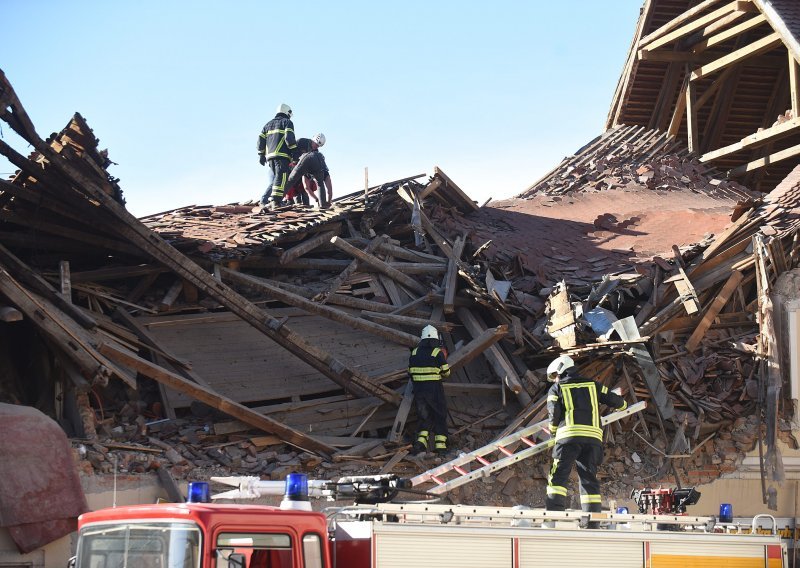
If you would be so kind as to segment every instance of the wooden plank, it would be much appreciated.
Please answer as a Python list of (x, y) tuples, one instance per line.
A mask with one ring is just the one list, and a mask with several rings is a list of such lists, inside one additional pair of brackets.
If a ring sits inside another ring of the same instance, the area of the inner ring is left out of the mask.
[(687, 122), (688, 148), (690, 152), (699, 152), (698, 124), (697, 119), (697, 111), (695, 103), (696, 93), (696, 85), (690, 80), (687, 86), (685, 97), (685, 102), (687, 117)]
[(159, 311), (166, 311), (170, 309), (180, 294), (183, 290), (183, 280), (177, 279), (172, 285), (159, 303), (158, 308)]
[[(495, 345), (491, 345), (483, 353), (495, 373), (502, 383), (510, 389), (517, 397), (520, 403), (524, 406), (530, 402), (531, 397), (524, 388), (520, 379), (516, 371), (499, 348)], [(471, 336), (475, 339), (481, 337), (484, 332), (475, 316), (468, 310), (464, 308), (457, 308), (456, 312), (459, 318)]]
[(709, 37), (692, 46), (692, 53), (700, 53), (711, 47), (725, 42), (733, 38), (738, 37), (756, 27), (767, 22), (766, 17), (762, 14), (758, 14), (748, 20), (719, 33)]
[(372, 254), (362, 251), (351, 245), (341, 238), (334, 236), (329, 240), (332, 244), (344, 252), (364, 263), (369, 264), (381, 272), (404, 286), (421, 294), (426, 294), (429, 290), (429, 288), (390, 266), (385, 262), (377, 258)]
[(789, 75), (790, 91), (790, 97), (791, 103), (792, 115), (796, 120), (800, 115), (800, 86), (798, 83), (798, 63), (795, 59), (794, 55), (789, 49), (788, 54)]
[[(336, 292), (350, 277), (359, 267), (359, 259), (355, 257), (348, 265), (330, 284), (327, 291), (321, 294), (321, 300), (323, 304), (327, 302), (328, 297)], [(365, 252), (372, 253), (381, 243), (385, 241), (387, 237), (383, 236), (380, 236), (373, 239), (366, 247)]]
[(409, 302), (387, 313), (394, 315), (402, 315), (412, 311), (416, 308), (424, 304), (431, 304), (436, 291), (432, 291), (427, 294)]
[(721, 290), (711, 303), (703, 317), (686, 343), (686, 350), (691, 353), (697, 348), (706, 332), (741, 282), (743, 278), (743, 274), (738, 271), (734, 271), (726, 282)]
[(94, 329), (98, 323), (90, 316), (79, 309), (70, 302), (66, 301), (53, 287), (48, 281), (22, 261), (0, 243), (0, 263), (6, 266), (10, 274), (18, 281), (26, 285), (31, 289), (44, 297), (86, 329)]
[[(706, 1), (692, 9), (685, 12), (644, 38), (639, 43), (639, 49), (646, 51), (652, 51), (688, 35), (733, 12), (745, 10), (744, 2), (735, 1), (728, 3), (704, 16), (691, 19), (715, 2)], [(703, 10), (697, 10), (702, 6)]]
[(341, 229), (341, 224), (339, 230), (336, 230), (320, 233), (283, 252), (280, 257), (279, 261), (282, 266), (293, 260), (329, 242), (331, 238), (338, 235)]
[(66, 302), (71, 303), (72, 292), (71, 283), (70, 266), (69, 261), (59, 261), (60, 293)]
[(738, 142), (704, 154), (700, 157), (700, 161), (705, 162), (738, 152), (744, 149), (752, 148), (773, 142), (783, 137), (794, 134), (797, 129), (800, 128), (800, 116), (747, 136), (743, 138)]
[(678, 135), (686, 107), (687, 93), (689, 82), (688, 71), (684, 78), (683, 84), (680, 90), (676, 104), (668, 129), (668, 134), (673, 137)]
[(108, 343), (102, 343), (99, 347), (99, 352), (120, 364), (133, 368), (147, 376), (233, 417), (263, 431), (281, 436), (284, 441), (303, 450), (314, 453), (333, 454), (336, 449), (281, 423), (256, 412), (249, 408), (158, 366), (126, 350)]
[(700, 303), (694, 287), (688, 277), (683, 266), (683, 260), (679, 249), (676, 245), (672, 245), (675, 256), (680, 279), (674, 281), (675, 286), (679, 294), (679, 296), (688, 314), (696, 313), (699, 309)]
[(418, 200), (422, 201), (437, 190), (438, 188), (442, 186), (444, 182), (442, 178), (438, 177), (434, 177), (428, 184), (428, 185), (421, 190), (418, 195)]
[[(447, 333), (451, 332), (455, 325), (451, 323), (436, 321), (429, 319), (418, 318), (406, 316), (362, 311), (362, 316), (382, 323), (421, 329), (429, 325), (433, 325), (441, 333)], [(413, 344), (408, 346), (414, 348), (419, 341), (419, 337), (413, 336), (415, 340)]]
[(646, 45), (674, 30), (688, 20), (701, 13), (713, 5), (717, 4), (722, 0), (705, 0), (692, 8), (682, 13), (641, 39), (638, 44), (639, 47)]
[(464, 208), (458, 207), (459, 203), (453, 204), (463, 212), (468, 213), (471, 211), (477, 211), (479, 208), (476, 202), (469, 198), (469, 196), (448, 176), (436, 165), (434, 168), (434, 176), (442, 179), (446, 187), (450, 190), (454, 191), (461, 199), (465, 206)]
[(398, 443), (402, 439), (402, 435), (410, 412), (412, 407), (413, 399), (413, 381), (409, 380), (404, 388), (403, 395), (403, 399), (398, 409), (391, 431), (387, 437), (387, 441), (394, 443)]
[[(255, 276), (238, 272), (225, 268), (220, 268), (224, 279), (255, 288), (271, 297), (287, 304), (327, 318), (360, 330), (369, 332), (389, 340), (408, 347), (414, 347), (418, 342), (418, 338), (413, 335), (377, 324), (360, 318), (353, 317), (341, 310), (311, 301), (273, 285)], [(385, 400), (389, 392), (376, 393), (374, 395)]]
[(716, 60), (702, 66), (691, 73), (690, 78), (690, 82), (694, 82), (730, 65), (740, 62), (746, 59), (766, 52), (782, 44), (782, 40), (778, 33), (773, 33)]
[(451, 314), (455, 312), (454, 301), (457, 288), (457, 280), (459, 268), (458, 265), (462, 255), (466, 240), (466, 235), (457, 237), (453, 247), (453, 257), (449, 261), (447, 271), (444, 282), (444, 296), (443, 309), (446, 314)]
[(728, 174), (728, 178), (732, 178), (740, 176), (746, 173), (763, 167), (772, 164), (791, 158), (800, 154), (800, 144), (788, 148), (774, 153), (762, 158), (757, 159), (732, 169)]

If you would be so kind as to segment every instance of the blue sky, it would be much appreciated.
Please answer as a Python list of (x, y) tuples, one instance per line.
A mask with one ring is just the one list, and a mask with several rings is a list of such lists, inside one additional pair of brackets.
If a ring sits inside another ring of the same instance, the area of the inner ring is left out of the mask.
[[(337, 196), (364, 188), (364, 168), (368, 166), (370, 186), (440, 168), (475, 200), (502, 199), (519, 193), (600, 132), (635, 29), (642, 0), (502, 1), (491, 3), (443, 1), (363, 2), (149, 1), (132, 2), (0, 0), (0, 64), (42, 136), (63, 128), (76, 110), (86, 118), (115, 165), (109, 171), (119, 179), (131, 212), (139, 216), (188, 205), (224, 204), (258, 199), (264, 190), (265, 168), (257, 163), (256, 135), (281, 102), (291, 104), (298, 137), (324, 132), (328, 140), (324, 150)], [(25, 154), (26, 149), (3, 123), (2, 137)], [(0, 158), (0, 172), (5, 178), (14, 168)]]

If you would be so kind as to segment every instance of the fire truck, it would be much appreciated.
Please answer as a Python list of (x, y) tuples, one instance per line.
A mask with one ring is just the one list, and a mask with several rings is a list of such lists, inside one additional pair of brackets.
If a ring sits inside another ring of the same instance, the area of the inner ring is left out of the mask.
[[(663, 568), (667, 567), (788, 567), (786, 546), (777, 534), (758, 534), (757, 528), (775, 523), (767, 514), (754, 518), (748, 534), (735, 533), (712, 517), (693, 517), (681, 512), (681, 500), (670, 493), (673, 515), (646, 505), (655, 498), (655, 492), (642, 493), (640, 506), (660, 514), (569, 511), (559, 512), (525, 508), (454, 505), (425, 502), (387, 503), (411, 483), (391, 475), (344, 478), (337, 481), (309, 481), (301, 474), (292, 474), (283, 482), (240, 478), (239, 497), (248, 494), (273, 495), (278, 486), (285, 487), (281, 506), (208, 503), (201, 492), (187, 503), (126, 506), (90, 512), (79, 517), (79, 536), (75, 566), (82, 568), (320, 568), (501, 567), (518, 568), (546, 566)], [(355, 497), (355, 505), (312, 511), (308, 497)]]

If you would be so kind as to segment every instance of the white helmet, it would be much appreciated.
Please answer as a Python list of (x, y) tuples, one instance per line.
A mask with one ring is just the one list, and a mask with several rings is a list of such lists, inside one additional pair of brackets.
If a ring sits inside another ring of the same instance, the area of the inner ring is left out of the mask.
[(320, 147), (321, 147), (325, 144), (326, 140), (326, 136), (322, 133), (318, 133), (311, 139)]
[(432, 325), (428, 325), (423, 328), (421, 335), (421, 339), (439, 339), (438, 330)]
[(561, 355), (555, 359), (548, 365), (547, 372), (547, 378), (549, 381), (553, 381), (565, 373), (569, 369), (575, 366), (575, 364), (572, 358), (566, 355)]
[(281, 113), (285, 114), (290, 117), (292, 116), (292, 110), (290, 106), (284, 103), (282, 103), (277, 107), (276, 112), (277, 113)]

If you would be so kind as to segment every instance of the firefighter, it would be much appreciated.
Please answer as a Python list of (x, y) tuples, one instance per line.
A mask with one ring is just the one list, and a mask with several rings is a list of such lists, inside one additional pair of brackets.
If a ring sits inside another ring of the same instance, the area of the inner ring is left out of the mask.
[(547, 402), (550, 436), (555, 442), (552, 454), (553, 462), (548, 478), (546, 510), (562, 511), (566, 510), (567, 484), (572, 467), (576, 463), (580, 482), (580, 498), (582, 510), (588, 512), (601, 512), (601, 498), (597, 470), (603, 459), (602, 433), (599, 403), (604, 404), (617, 410), (624, 410), (628, 405), (623, 398), (603, 385), (577, 374), (574, 361), (568, 356), (562, 354), (547, 367), (547, 379), (554, 382), (548, 392)]
[[(326, 143), (325, 134), (319, 133), (310, 139), (302, 138), (297, 141), (297, 148), (295, 152), (296, 164), (287, 180), (287, 187), (298, 187), (298, 196), (304, 205), (310, 205), (308, 195), (312, 195), (318, 206), (322, 208), (329, 206), (332, 193), (332, 184), (329, 171), (323, 154), (317, 150)], [(313, 186), (319, 187), (319, 197), (314, 193)], [(326, 185), (327, 187), (327, 200), (326, 197)], [(316, 183), (310, 181), (315, 179)]]
[(282, 104), (277, 107), (275, 117), (263, 127), (258, 139), (257, 146), (260, 165), (266, 165), (268, 161), (273, 178), (272, 185), (267, 190), (261, 200), (262, 205), (266, 205), (271, 197), (273, 207), (280, 205), (287, 187), (286, 180), (290, 173), (289, 163), (296, 146), (294, 127), (291, 120), (292, 110), (288, 104)]
[(413, 445), (413, 450), (417, 453), (428, 452), (432, 438), (434, 452), (444, 455), (447, 451), (448, 430), (447, 425), (448, 411), (442, 381), (451, 375), (445, 351), (441, 345), (437, 329), (430, 324), (422, 330), (420, 343), (411, 352), (409, 360), (409, 370), (413, 383), (413, 391), (418, 418), (418, 431), (417, 438)]

